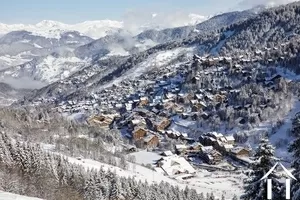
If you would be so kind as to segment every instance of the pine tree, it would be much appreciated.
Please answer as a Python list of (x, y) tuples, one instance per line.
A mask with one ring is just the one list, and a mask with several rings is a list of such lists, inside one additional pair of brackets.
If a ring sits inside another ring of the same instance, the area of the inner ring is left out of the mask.
[[(295, 139), (292, 143), (289, 148), (289, 151), (292, 152), (293, 156), (292, 166), (294, 169), (293, 174), (297, 180), (300, 180), (300, 115), (297, 114), (292, 123), (292, 127), (291, 131)], [(300, 198), (300, 185), (299, 181), (293, 181), (291, 191), (292, 196), (293, 200), (296, 200)]]
[[(255, 161), (251, 165), (252, 170), (249, 174), (249, 178), (245, 182), (246, 184), (244, 188), (246, 192), (241, 197), (241, 199), (248, 200), (263, 200), (267, 199), (267, 195), (266, 190), (267, 189), (265, 181), (260, 179), (276, 164), (277, 159), (274, 156), (274, 147), (269, 143), (268, 139), (263, 138), (260, 142), (259, 146), (256, 151), (255, 156), (254, 155)], [(272, 179), (273, 200), (281, 200), (281, 185), (278, 180), (278, 178), (273, 171), (268, 177), (268, 179)]]
[(119, 198), (120, 190), (118, 180), (116, 176), (115, 175), (111, 181), (110, 194), (110, 198), (108, 199), (113, 200), (118, 200)]

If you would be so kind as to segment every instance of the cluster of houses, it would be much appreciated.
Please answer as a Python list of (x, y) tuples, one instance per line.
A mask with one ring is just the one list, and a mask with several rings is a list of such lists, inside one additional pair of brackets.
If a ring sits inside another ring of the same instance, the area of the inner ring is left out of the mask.
[(198, 157), (208, 164), (218, 164), (223, 160), (223, 156), (230, 156), (236, 159), (249, 158), (251, 154), (251, 149), (237, 145), (233, 136), (224, 136), (223, 134), (215, 132), (208, 132), (200, 136), (198, 141), (190, 144), (180, 144), (175, 146), (176, 152), (179, 156), (180, 155), (187, 157)]
[[(177, 145), (176, 150), (179, 155), (196, 155), (206, 162), (211, 164), (215, 164), (221, 161), (224, 155), (239, 156), (249, 156), (250, 150), (236, 146), (232, 136), (226, 137), (220, 134), (212, 133), (203, 134), (200, 138), (189, 138), (188, 134), (168, 129), (174, 122), (173, 119), (176, 116), (183, 120), (204, 121), (212, 117), (213, 110), (217, 110), (219, 106), (224, 105), (235, 110), (247, 110), (251, 109), (251, 104), (239, 105), (230, 105), (228, 99), (232, 96), (238, 95), (241, 91), (229, 85), (222, 85), (218, 82), (213, 83), (208, 87), (203, 86), (196, 90), (184, 90), (185, 84), (189, 83), (197, 85), (205, 83), (205, 77), (210, 74), (219, 77), (233, 75), (246, 81), (252, 77), (253, 69), (249, 67), (242, 67), (242, 63), (253, 62), (245, 58), (239, 58), (239, 63), (235, 58), (223, 57), (216, 58), (206, 57), (200, 57), (195, 55), (191, 63), (162, 68), (158, 70), (148, 72), (140, 76), (139, 79), (131, 80), (123, 80), (119, 85), (114, 85), (99, 92), (92, 93), (84, 102), (67, 101), (59, 108), (77, 112), (78, 109), (83, 108), (87, 110), (92, 109), (93, 112), (88, 120), (89, 124), (98, 126), (102, 128), (119, 128), (123, 134), (131, 140), (132, 144), (138, 148), (147, 149), (154, 149), (158, 147), (162, 139), (166, 137), (177, 140), (187, 141), (191, 145)], [(280, 79), (279, 75), (263, 81), (270, 83)], [(239, 118), (236, 123), (241, 124), (246, 123), (246, 119)]]
[[(130, 140), (135, 147), (145, 149), (154, 149), (160, 146), (161, 141), (166, 137), (176, 140), (180, 139), (190, 144), (176, 145), (176, 153), (180, 155), (198, 156), (207, 163), (214, 164), (219, 163), (226, 154), (235, 157), (249, 156), (250, 150), (236, 145), (233, 136), (227, 137), (214, 132), (203, 134), (198, 138), (189, 138), (187, 133), (169, 130), (169, 128), (174, 122), (174, 117), (178, 117), (183, 120), (200, 121), (204, 123), (215, 115), (215, 111), (221, 106), (239, 111), (243, 110), (247, 111), (251, 109), (252, 104), (239, 104), (233, 105), (230, 101), (231, 98), (240, 94), (239, 87), (224, 83), (222, 83), (222, 77), (234, 77), (244, 82), (253, 81), (252, 76), (254, 72), (253, 68), (243, 64), (253, 62), (258, 62), (261, 55), (259, 52), (254, 59), (250, 59), (246, 56), (240, 56), (236, 58), (226, 57), (204, 57), (194, 56), (193, 61), (183, 64), (168, 66), (147, 72), (133, 80), (123, 80), (118, 84), (112, 84), (112, 86), (90, 94), (83, 100), (79, 101), (75, 100), (63, 102), (59, 104), (58, 108), (60, 112), (79, 112), (83, 110), (90, 115), (87, 122), (92, 125), (98, 126), (101, 128), (116, 128), (120, 129), (123, 135), (130, 139)], [(261, 79), (254, 80), (257, 82), (262, 82), (267, 86), (273, 87), (281, 78), (279, 74), (267, 79), (265, 74)], [(240, 118), (236, 120), (237, 125), (242, 125), (246, 123), (248, 119)], [(186, 83), (197, 86), (195, 90), (186, 90)], [(269, 102), (267, 101), (260, 107), (265, 108)], [(210, 75), (214, 77), (212, 80), (206, 77)]]

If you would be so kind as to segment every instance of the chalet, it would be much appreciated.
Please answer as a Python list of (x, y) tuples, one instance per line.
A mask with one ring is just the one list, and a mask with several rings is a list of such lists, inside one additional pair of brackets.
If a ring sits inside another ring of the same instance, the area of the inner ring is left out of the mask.
[(155, 148), (157, 147), (159, 143), (159, 139), (158, 136), (154, 135), (148, 135), (147, 137), (143, 138), (144, 143), (144, 147), (149, 148)]
[(169, 119), (167, 118), (157, 118), (159, 117), (155, 118), (156, 119), (152, 120), (152, 125), (154, 129), (154, 130), (158, 131), (161, 130), (165, 130), (171, 123)]
[(148, 97), (141, 97), (140, 100), (139, 106), (140, 104), (140, 106), (144, 106), (148, 104), (149, 102), (149, 101)]
[(203, 160), (209, 164), (217, 164), (217, 163), (221, 162), (222, 158), (222, 154), (216, 150), (211, 146), (206, 146), (208, 147), (202, 147), (202, 150), (199, 155)]
[(189, 163), (185, 158), (177, 156), (178, 155), (174, 155), (172, 156), (164, 157), (157, 161), (157, 167), (161, 168), (165, 174), (171, 177), (177, 176), (175, 177), (179, 178), (177, 177), (181, 175), (186, 175), (188, 174), (193, 175), (197, 172), (196, 171)]
[(201, 135), (199, 138), (199, 142), (205, 146), (212, 146), (216, 145), (216, 141), (218, 141), (214, 138), (206, 135)]
[(247, 149), (243, 147), (236, 147), (232, 149), (231, 150), (232, 155), (236, 156), (237, 157), (249, 157), (250, 155), (250, 150)]
[(181, 137), (181, 133), (177, 131), (173, 131), (169, 130), (166, 132), (169, 138), (173, 139), (177, 139)]
[(226, 140), (226, 143), (229, 144), (234, 145), (235, 144), (235, 140), (233, 136), (225, 136)]
[(187, 150), (186, 150), (189, 155), (190, 156), (194, 155), (198, 155), (201, 151), (203, 146), (202, 144), (198, 142), (195, 142), (189, 146)]
[(221, 148), (221, 149), (224, 153), (228, 153), (232, 151), (231, 150), (235, 147), (233, 145), (229, 144), (224, 144)]
[(133, 118), (129, 123), (129, 128), (133, 129), (138, 126), (139, 127), (146, 128), (147, 126), (146, 120), (142, 117), (138, 116), (134, 116)]
[(177, 154), (181, 154), (185, 153), (188, 148), (188, 146), (184, 145), (175, 145), (175, 149)]
[(216, 102), (223, 102), (226, 98), (226, 96), (225, 95), (221, 95), (217, 94), (217, 96), (216, 94), (214, 98)]
[(139, 127), (135, 128), (132, 132), (132, 138), (136, 141), (141, 139), (145, 137), (147, 133), (147, 130), (143, 128)]
[(88, 121), (89, 124), (94, 125), (98, 125), (103, 128), (109, 128), (111, 124), (112, 124), (114, 120), (114, 116), (112, 115), (100, 115), (102, 116), (97, 116), (91, 117)]

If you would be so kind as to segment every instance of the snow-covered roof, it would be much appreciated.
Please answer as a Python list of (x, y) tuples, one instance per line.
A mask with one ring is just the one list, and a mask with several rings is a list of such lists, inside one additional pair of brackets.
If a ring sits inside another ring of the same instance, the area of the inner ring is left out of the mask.
[(223, 137), (223, 134), (222, 133), (212, 132), (211, 131), (211, 135), (216, 136), (214, 137), (219, 138)]
[(202, 150), (204, 153), (208, 153), (214, 150), (213, 146), (204, 146), (203, 148), (202, 146)]
[(135, 125), (140, 123), (142, 121), (138, 119), (134, 119), (133, 121), (132, 119), (132, 124), (136, 124)]
[(140, 99), (141, 101), (145, 101), (148, 100), (148, 97), (141, 97)]
[(175, 148), (178, 149), (187, 149), (187, 146), (185, 145), (176, 145)]
[(230, 150), (234, 148), (234, 146), (229, 144), (225, 144), (224, 147), (226, 150)]
[(162, 164), (161, 168), (170, 176), (172, 176), (178, 173), (182, 173), (191, 174), (195, 173), (196, 171), (189, 163), (189, 162), (185, 160), (185, 158), (177, 156), (178, 155), (175, 155), (164, 158), (161, 162), (162, 162)]
[(162, 153), (167, 156), (172, 156), (174, 154), (170, 151), (166, 151)]
[(225, 136), (226, 140), (229, 141), (235, 141), (234, 137), (232, 136)]
[(245, 150), (249, 151), (243, 147), (236, 147), (232, 149), (231, 152), (235, 154), (238, 154), (240, 151)]

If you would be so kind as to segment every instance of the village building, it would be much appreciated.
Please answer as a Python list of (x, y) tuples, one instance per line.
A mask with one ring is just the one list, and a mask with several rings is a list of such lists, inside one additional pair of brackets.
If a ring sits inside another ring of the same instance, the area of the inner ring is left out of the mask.
[(243, 147), (236, 147), (232, 149), (231, 150), (232, 155), (234, 155), (236, 157), (249, 157), (250, 155), (250, 150), (247, 149)]
[(227, 143), (228, 144), (234, 145), (235, 144), (235, 140), (233, 136), (225, 136)]
[(175, 144), (175, 149), (177, 154), (183, 154), (187, 151), (188, 147), (188, 146), (180, 144), (176, 145)]
[(184, 179), (183, 177), (188, 177), (185, 175), (190, 175), (190, 177), (195, 176), (193, 175), (197, 172), (196, 171), (186, 159), (182, 157), (176, 156), (178, 155), (174, 155), (172, 156), (164, 157), (157, 161), (157, 167), (161, 169), (167, 175), (174, 178), (178, 178), (182, 177)]
[(199, 155), (201, 159), (202, 159), (209, 164), (217, 164), (222, 161), (222, 154), (216, 150), (211, 146), (205, 146), (207, 147), (202, 147), (201, 151)]
[(144, 145), (143, 143), (144, 148), (148, 148), (152, 149), (157, 147), (159, 144), (159, 140), (158, 136), (154, 135), (149, 135), (144, 138), (143, 139)]
[(147, 133), (147, 130), (141, 127), (136, 127), (132, 132), (132, 137), (134, 141), (137, 141), (145, 137)]
[(165, 130), (171, 123), (171, 122), (168, 118), (164, 117), (157, 117), (151, 120), (153, 129), (157, 131)]
[(88, 123), (91, 125), (97, 125), (101, 127), (101, 128), (105, 128), (107, 129), (111, 127), (109, 126), (113, 123), (114, 119), (114, 116), (112, 115), (101, 115), (99, 116), (90, 117), (92, 118), (88, 119)]

